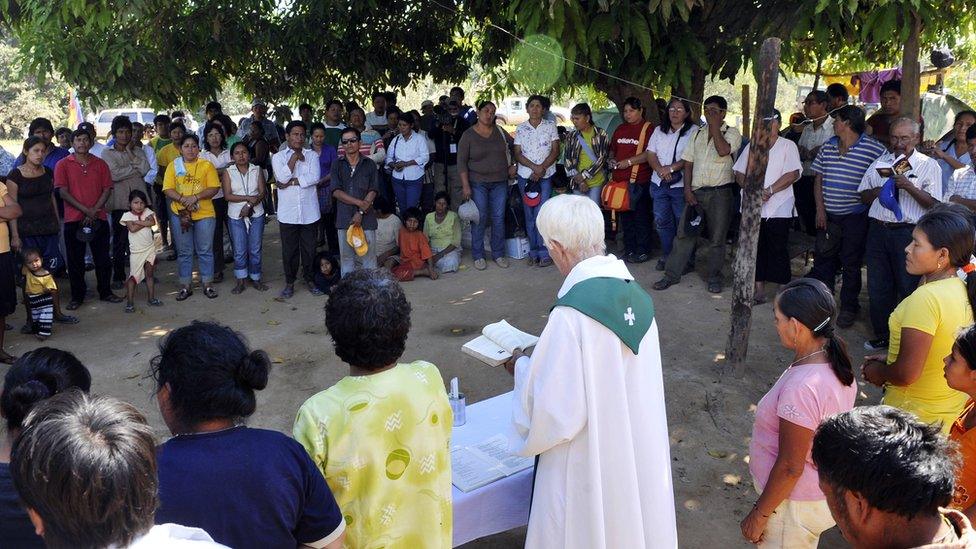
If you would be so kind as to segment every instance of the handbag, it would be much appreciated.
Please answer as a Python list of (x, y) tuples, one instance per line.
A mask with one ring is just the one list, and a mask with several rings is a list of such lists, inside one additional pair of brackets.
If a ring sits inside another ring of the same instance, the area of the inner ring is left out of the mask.
[[(501, 128), (496, 125), (496, 127), (498, 130), (498, 134), (504, 144), (505, 148), (507, 162), (507, 166), (511, 167), (513, 163), (512, 158), (511, 152), (509, 146), (508, 141), (505, 137)], [(509, 179), (509, 186), (515, 183), (515, 179)]]
[[(601, 203), (604, 209), (614, 212), (624, 212), (631, 211), (632, 207), (646, 190), (636, 182), (639, 170), (639, 164), (635, 164), (631, 170), (629, 181), (612, 180), (605, 185), (601, 191)], [(645, 122), (642, 128), (636, 151), (643, 151), (646, 146), (647, 133), (650, 123)]]
[[(679, 171), (677, 172), (671, 172), (672, 178), (669, 184), (671, 186), (675, 185), (681, 182), (683, 178), (683, 171)], [(677, 161), (677, 150), (681, 137), (680, 133), (675, 143), (674, 149), (672, 157), (672, 164)], [(665, 183), (662, 181), (662, 185)]]

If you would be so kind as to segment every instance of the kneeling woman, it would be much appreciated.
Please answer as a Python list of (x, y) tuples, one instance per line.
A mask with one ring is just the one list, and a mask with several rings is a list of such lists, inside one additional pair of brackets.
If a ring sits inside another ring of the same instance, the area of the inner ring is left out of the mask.
[(843, 341), (833, 333), (837, 310), (833, 296), (821, 281), (804, 278), (792, 281), (780, 291), (775, 300), (775, 324), (782, 346), (793, 351), (795, 357), (774, 385), (758, 403), (750, 448), (750, 469), (755, 487), (761, 495), (740, 525), (743, 537), (753, 543), (763, 542), (763, 548), (816, 548), (821, 533), (834, 525), (825, 497), (819, 486), (817, 473), (810, 458), (814, 433), (821, 422), (829, 416), (852, 409), (857, 393), (851, 361)]
[(234, 548), (306, 547), (338, 549), (344, 545), (345, 521), (321, 473), (300, 444), (277, 431), (247, 428), (242, 422), (256, 410), (255, 391), (265, 388), (268, 382), (270, 359), (263, 351), (250, 351), (240, 336), (227, 327), (207, 322), (195, 322), (171, 332), (160, 344), (160, 355), (153, 360), (152, 369), (161, 416), (174, 437), (159, 447), (158, 462), (160, 507), (155, 517), (157, 524), (174, 523), (205, 529), (217, 542)]

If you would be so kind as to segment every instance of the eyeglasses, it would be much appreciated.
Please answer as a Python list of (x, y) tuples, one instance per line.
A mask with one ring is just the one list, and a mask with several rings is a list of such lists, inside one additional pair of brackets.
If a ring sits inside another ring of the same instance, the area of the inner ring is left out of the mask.
[(343, 139), (339, 142), (344, 145), (358, 142), (361, 140), (358, 138), (349, 138), (347, 139)]
[(724, 110), (726, 109), (716, 108), (705, 108), (704, 111), (707, 114), (720, 114), (726, 111)]
[(685, 112), (685, 109), (681, 107), (670, 107), (669, 109), (668, 107), (668, 112), (673, 112), (671, 113), (680, 112)]

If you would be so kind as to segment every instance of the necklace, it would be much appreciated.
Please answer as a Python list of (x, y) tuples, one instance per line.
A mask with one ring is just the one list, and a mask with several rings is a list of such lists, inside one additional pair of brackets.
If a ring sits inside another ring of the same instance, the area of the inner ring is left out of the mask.
[(806, 359), (821, 353), (823, 353), (826, 351), (822, 348), (818, 350), (799, 358), (792, 362), (788, 368), (791, 368)]
[(224, 428), (211, 431), (199, 432), (193, 432), (179, 433), (173, 436), (174, 438), (179, 437), (184, 437), (198, 435), (208, 435), (228, 431), (234, 429), (245, 426), (242, 424), (237, 424)]

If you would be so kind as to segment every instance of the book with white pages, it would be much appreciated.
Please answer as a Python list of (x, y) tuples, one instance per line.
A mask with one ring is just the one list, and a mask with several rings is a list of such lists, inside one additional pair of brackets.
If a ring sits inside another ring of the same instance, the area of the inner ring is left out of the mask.
[(462, 348), (463, 352), (491, 366), (497, 366), (506, 362), (511, 358), (515, 349), (525, 350), (537, 344), (539, 338), (515, 328), (505, 320), (485, 326), (482, 331), (482, 335), (466, 343)]
[(534, 458), (514, 455), (509, 452), (507, 439), (502, 433), (476, 444), (468, 446), (459, 446), (451, 449), (452, 476), (452, 483), (463, 492), (469, 492), (506, 477), (511, 476), (533, 466)]

